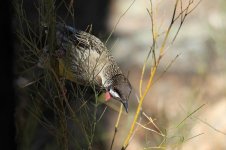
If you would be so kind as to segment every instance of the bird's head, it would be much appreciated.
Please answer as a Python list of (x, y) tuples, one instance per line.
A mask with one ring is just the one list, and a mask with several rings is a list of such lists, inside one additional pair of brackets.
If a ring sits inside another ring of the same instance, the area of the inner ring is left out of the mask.
[(116, 75), (111, 78), (109, 83), (110, 83), (106, 88), (106, 92), (105, 99), (106, 101), (110, 99), (111, 98), (116, 99), (114, 100), (119, 100), (123, 105), (126, 110), (127, 113), (128, 111), (128, 102), (129, 96), (131, 92), (132, 88), (130, 83), (128, 79), (123, 75), (121, 74), (117, 74), (119, 75)]

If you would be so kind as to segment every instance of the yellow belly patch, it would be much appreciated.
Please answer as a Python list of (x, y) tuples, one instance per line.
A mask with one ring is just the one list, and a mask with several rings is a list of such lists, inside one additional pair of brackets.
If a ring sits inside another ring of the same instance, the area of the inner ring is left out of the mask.
[(76, 82), (76, 80), (73, 74), (70, 70), (67, 69), (67, 67), (65, 67), (65, 65), (62, 59), (59, 59), (59, 72), (60, 76), (64, 77), (68, 80), (73, 81), (71, 82)]

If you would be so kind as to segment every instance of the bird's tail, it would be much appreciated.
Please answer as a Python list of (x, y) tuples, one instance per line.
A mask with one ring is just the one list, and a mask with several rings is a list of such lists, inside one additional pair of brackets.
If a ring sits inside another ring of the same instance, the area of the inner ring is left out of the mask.
[[(56, 26), (56, 31), (64, 32), (65, 34), (65, 32), (70, 35), (70, 34), (74, 34), (80, 30), (77, 30), (76, 28), (66, 25), (65, 23), (57, 22), (55, 28)], [(45, 33), (48, 34), (49, 28), (48, 24), (43, 22), (42, 21), (41, 25)]]

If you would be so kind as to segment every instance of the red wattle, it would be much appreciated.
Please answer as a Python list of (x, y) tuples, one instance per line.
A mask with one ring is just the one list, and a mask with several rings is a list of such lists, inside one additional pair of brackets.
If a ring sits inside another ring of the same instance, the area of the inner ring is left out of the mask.
[(110, 93), (108, 92), (106, 92), (105, 95), (105, 101), (109, 101), (111, 97)]

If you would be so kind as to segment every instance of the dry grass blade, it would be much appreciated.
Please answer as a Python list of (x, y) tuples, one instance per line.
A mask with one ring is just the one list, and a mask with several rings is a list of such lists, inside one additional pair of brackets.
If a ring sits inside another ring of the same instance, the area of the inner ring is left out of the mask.
[(203, 104), (200, 106), (188, 115), (175, 127), (177, 128), (187, 119), (190, 117), (199, 110), (206, 105), (204, 104)]
[(152, 123), (156, 129), (160, 132), (160, 135), (165, 136), (161, 130), (159, 128), (154, 122), (152, 118), (147, 116), (147, 114), (143, 112), (142, 114), (151, 122), (149, 123)]
[(151, 131), (161, 136), (165, 136), (164, 135), (154, 130), (144, 126), (144, 125), (141, 124), (137, 122), (138, 125), (143, 128), (149, 131)]
[(224, 135), (226, 135), (226, 133), (222, 131), (220, 131), (220, 130), (216, 128), (212, 125), (205, 121), (199, 118), (194, 116), (193, 118), (197, 119), (198, 120), (206, 125), (211, 128), (215, 131)]
[(205, 133), (200, 133), (196, 135), (189, 138), (184, 141), (185, 142), (189, 141), (190, 140), (199, 136), (203, 135)]

